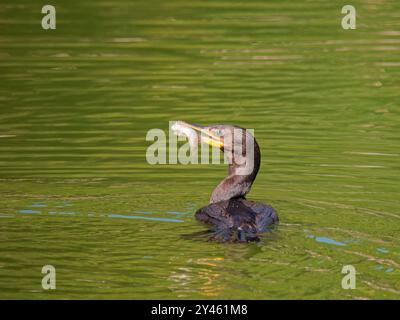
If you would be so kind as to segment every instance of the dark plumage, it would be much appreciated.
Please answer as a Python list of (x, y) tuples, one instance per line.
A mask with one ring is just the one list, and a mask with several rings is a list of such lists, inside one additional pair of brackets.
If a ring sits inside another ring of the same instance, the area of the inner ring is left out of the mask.
[(211, 226), (215, 232), (214, 238), (224, 241), (257, 241), (259, 233), (267, 231), (269, 226), (278, 223), (279, 219), (277, 214), (273, 207), (262, 203), (246, 200), (245, 197), (250, 190), (260, 168), (261, 153), (258, 144), (252, 135), (245, 129), (235, 126), (228, 125), (200, 126), (183, 122), (179, 122), (180, 126), (193, 129), (197, 132), (199, 138), (198, 142), (205, 142), (211, 145), (220, 147), (227, 158), (229, 163), (228, 176), (220, 182), (218, 186), (214, 189), (210, 198), (210, 204), (198, 210), (195, 215), (197, 220)]
[(278, 217), (276, 211), (270, 206), (258, 202), (250, 201), (240, 198), (233, 198), (235, 199), (224, 200), (216, 203), (212, 203), (198, 210), (195, 215), (198, 220), (213, 227), (216, 232), (215, 238), (224, 241), (258, 241), (258, 233), (267, 231), (269, 226), (278, 222)]

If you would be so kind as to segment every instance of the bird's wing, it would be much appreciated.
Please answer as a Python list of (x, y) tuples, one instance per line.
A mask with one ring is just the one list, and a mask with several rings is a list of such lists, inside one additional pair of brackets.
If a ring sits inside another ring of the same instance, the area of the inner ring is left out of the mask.
[(277, 224), (279, 221), (278, 215), (276, 211), (272, 206), (257, 202), (245, 200), (243, 200), (243, 204), (249, 208), (253, 213), (254, 211), (256, 222), (255, 220), (255, 225), (258, 231), (258, 232), (262, 232), (266, 230), (267, 227), (273, 224)]
[(224, 229), (233, 227), (232, 222), (226, 209), (225, 201), (221, 201), (223, 202), (210, 204), (206, 206), (201, 208), (195, 213), (196, 219), (204, 223), (215, 226), (219, 229)]

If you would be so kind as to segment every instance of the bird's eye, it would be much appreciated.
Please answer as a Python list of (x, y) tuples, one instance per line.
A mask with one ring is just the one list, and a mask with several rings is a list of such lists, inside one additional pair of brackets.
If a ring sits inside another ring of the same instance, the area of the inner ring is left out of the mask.
[(217, 128), (214, 132), (215, 135), (220, 137), (220, 136), (224, 135), (223, 134), (222, 130), (218, 129)]

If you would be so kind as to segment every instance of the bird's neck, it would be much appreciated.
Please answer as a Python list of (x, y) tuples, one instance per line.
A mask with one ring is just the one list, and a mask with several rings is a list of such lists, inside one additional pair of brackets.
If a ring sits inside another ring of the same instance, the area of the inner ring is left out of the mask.
[(258, 171), (260, 167), (260, 159), (261, 157), (258, 145), (255, 143), (254, 149), (254, 153), (250, 159), (246, 158), (246, 165), (240, 164), (242, 165), (237, 164), (234, 160), (230, 162), (228, 172), (228, 176), (220, 182), (218, 186), (213, 191), (210, 199), (210, 203), (214, 203), (231, 199), (236, 198), (242, 198), (249, 192), (254, 181), (257, 175)]

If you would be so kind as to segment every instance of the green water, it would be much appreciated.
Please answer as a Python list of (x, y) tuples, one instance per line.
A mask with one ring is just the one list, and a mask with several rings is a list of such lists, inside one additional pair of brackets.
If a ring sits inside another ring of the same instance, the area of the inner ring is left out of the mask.
[[(342, 30), (341, 23), (343, 1), (198, 1), (51, 1), (57, 11), (57, 30), (41, 29), (41, 2), (3, 0), (0, 5), (0, 298), (59, 299), (115, 298), (132, 299), (253, 299), (312, 298), (363, 299), (400, 297), (400, 198), (399, 163), (400, 18), (400, 1), (351, 1), (357, 10), (357, 30)], [(260, 173), (248, 198), (269, 203), (278, 210), (281, 221), (279, 228), (266, 235), (259, 244), (221, 244), (189, 236), (206, 228), (194, 220), (194, 211), (207, 203), (212, 190), (226, 173), (225, 165), (148, 165), (145, 155), (149, 142), (145, 140), (147, 130), (154, 128), (168, 129), (168, 121), (179, 119), (201, 124), (230, 123), (254, 129), (263, 154)], [(45, 264), (56, 267), (57, 290), (43, 291), (41, 269)], [(356, 290), (344, 290), (341, 286), (343, 265), (352, 265), (357, 269)]]

